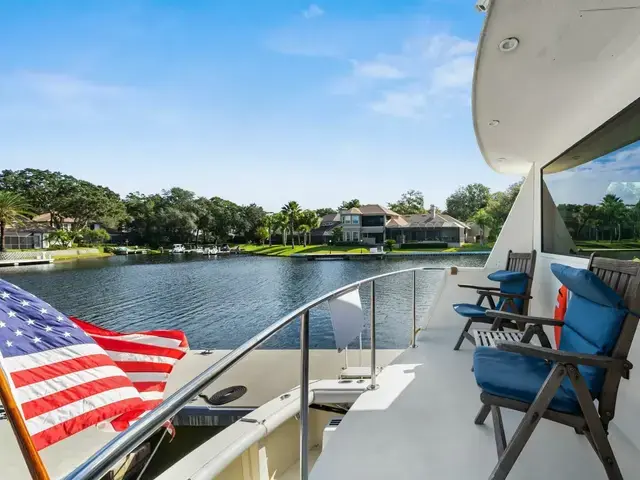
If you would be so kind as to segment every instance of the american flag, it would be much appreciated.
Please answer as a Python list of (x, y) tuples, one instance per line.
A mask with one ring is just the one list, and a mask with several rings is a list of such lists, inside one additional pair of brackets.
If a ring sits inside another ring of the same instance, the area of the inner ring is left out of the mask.
[[(91, 426), (101, 423), (108, 424), (115, 430), (122, 430), (161, 401), (166, 379), (173, 365), (186, 351), (186, 339), (180, 341), (180, 355), (158, 355), (153, 346), (148, 347), (154, 332), (125, 335), (101, 329), (81, 321), (75, 322), (35, 296), (5, 281), (0, 280), (0, 364), (11, 386), (12, 394), (22, 413), (27, 428), (36, 448), (40, 450)], [(168, 334), (164, 333), (154, 338), (166, 338)]]
[[(183, 357), (188, 349), (188, 342), (185, 334), (181, 331), (161, 330), (149, 331), (126, 334), (104, 329), (70, 316), (69, 318), (85, 332), (89, 334), (98, 345), (102, 347), (115, 363), (131, 380), (135, 388), (139, 391), (144, 403), (144, 412), (136, 411), (127, 413), (111, 421), (110, 426), (116, 431), (122, 431), (146, 412), (151, 410), (162, 402), (168, 378), (176, 362)], [(166, 426), (173, 435), (173, 430), (168, 422)], [(104, 423), (100, 428), (109, 429)]]

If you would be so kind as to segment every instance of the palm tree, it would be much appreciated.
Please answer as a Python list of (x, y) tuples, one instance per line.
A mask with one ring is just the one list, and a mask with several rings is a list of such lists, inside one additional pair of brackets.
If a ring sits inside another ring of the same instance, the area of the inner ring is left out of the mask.
[(294, 235), (295, 227), (301, 213), (300, 205), (295, 201), (290, 201), (282, 207), (281, 213), (283, 213), (287, 219), (289, 227), (291, 234), (291, 244), (292, 248), (295, 248)]
[(273, 232), (277, 232), (280, 231), (282, 236), (282, 241), (283, 245), (286, 245), (287, 223), (287, 218), (283, 213), (279, 212), (274, 214), (270, 216), (271, 219)]
[(304, 232), (303, 233), (303, 241), (305, 247), (307, 244), (307, 232), (308, 234), (311, 230), (311, 228), (309, 225), (305, 224), (302, 224), (298, 226), (298, 231)]
[(276, 221), (275, 223), (275, 215), (272, 214), (270, 215), (265, 216), (264, 221), (264, 225), (267, 229), (268, 230), (268, 234), (269, 246), (272, 246), (272, 235)]
[(7, 226), (19, 226), (24, 224), (24, 222), (29, 220), (29, 206), (26, 200), (18, 194), (7, 191), (0, 191), (0, 252), (4, 252), (5, 238), (5, 230)]
[(617, 225), (618, 231), (618, 240), (620, 240), (621, 234), (620, 222), (623, 220), (626, 213), (626, 208), (622, 200), (614, 194), (606, 194), (603, 198), (600, 204), (601, 213), (610, 229), (610, 242), (613, 242), (614, 232)]
[[(316, 212), (312, 210), (306, 210), (301, 213), (300, 217), (300, 221), (302, 225), (299, 226), (299, 229), (306, 233), (310, 233), (310, 231), (317, 228), (320, 224), (320, 219)], [(305, 244), (311, 243), (311, 238), (309, 234), (308, 243), (305, 237)]]

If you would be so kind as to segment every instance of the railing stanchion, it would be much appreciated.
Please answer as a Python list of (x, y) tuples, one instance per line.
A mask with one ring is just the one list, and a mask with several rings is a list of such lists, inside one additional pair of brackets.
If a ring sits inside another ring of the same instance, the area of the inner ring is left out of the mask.
[(417, 328), (416, 307), (416, 269), (412, 273), (413, 280), (412, 291), (412, 321), (411, 340), (410, 344), (411, 348), (416, 348), (416, 332)]
[(308, 309), (301, 317), (300, 334), (301, 364), (300, 383), (300, 474), (299, 478), (302, 480), (307, 480), (309, 471), (308, 464), (308, 447), (309, 425), (309, 321), (310, 313)]
[(372, 390), (376, 389), (376, 346), (375, 323), (375, 310), (376, 306), (375, 299), (375, 280), (371, 280), (370, 307), (370, 328), (371, 340), (370, 344), (371, 364), (371, 380), (370, 384), (369, 389)]

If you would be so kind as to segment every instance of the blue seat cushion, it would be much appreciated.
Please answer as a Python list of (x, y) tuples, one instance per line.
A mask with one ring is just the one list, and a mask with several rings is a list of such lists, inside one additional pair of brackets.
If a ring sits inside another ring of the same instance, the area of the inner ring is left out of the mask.
[[(483, 391), (492, 395), (528, 403), (532, 403), (538, 393), (551, 370), (552, 364), (540, 359), (503, 351), (489, 347), (477, 347), (474, 353), (474, 374), (478, 385)], [(565, 378), (551, 402), (548, 408), (565, 413), (575, 413), (581, 411), (577, 398), (568, 378)]]
[(463, 303), (459, 304), (454, 304), (453, 309), (460, 315), (466, 317), (482, 317), (486, 316), (487, 307), (482, 306), (474, 304)]

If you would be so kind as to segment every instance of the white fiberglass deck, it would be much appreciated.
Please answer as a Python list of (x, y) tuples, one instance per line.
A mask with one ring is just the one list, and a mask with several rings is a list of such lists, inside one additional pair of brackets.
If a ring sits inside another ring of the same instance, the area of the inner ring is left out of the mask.
[[(453, 314), (434, 318), (419, 338), (417, 348), (407, 350), (379, 375), (379, 389), (361, 395), (344, 419), (313, 468), (310, 479), (317, 480), (365, 478), (370, 480), (395, 478), (405, 480), (416, 479), (487, 479), (498, 461), (490, 415), (483, 426), (474, 425), (474, 418), (480, 408), (479, 391), (471, 371), (473, 346), (467, 341), (458, 353), (452, 349), (464, 323)], [(573, 429), (542, 419), (509, 476), (509, 480), (540, 479), (605, 479), (605, 471), (585, 437), (575, 434)], [(625, 478), (638, 478), (640, 469), (640, 373), (633, 370), (630, 381), (622, 381), (616, 417), (610, 427), (609, 438)], [(502, 409), (508, 439), (513, 433), (523, 414)], [(640, 367), (639, 349), (636, 344), (630, 360)]]

